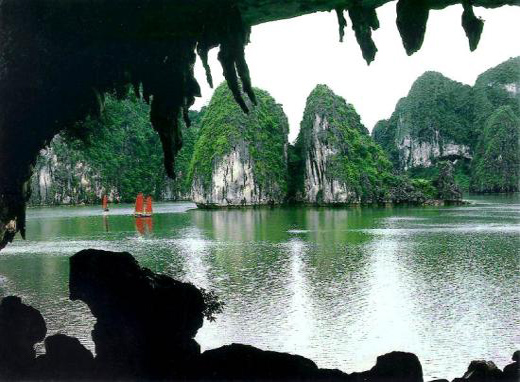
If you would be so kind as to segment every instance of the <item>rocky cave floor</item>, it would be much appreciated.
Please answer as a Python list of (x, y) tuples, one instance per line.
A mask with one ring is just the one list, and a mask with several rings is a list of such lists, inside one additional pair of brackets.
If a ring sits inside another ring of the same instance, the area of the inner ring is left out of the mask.
[[(194, 338), (205, 317), (211, 316), (215, 308), (215, 300), (208, 297), (208, 293), (190, 284), (181, 282), (141, 267), (129, 253), (100, 251), (89, 249), (76, 253), (70, 260), (70, 299), (84, 301), (97, 319), (92, 335), (96, 348), (96, 357), (75, 338), (62, 334), (57, 334), (46, 337), (46, 324), (39, 311), (24, 304), (20, 298), (13, 296), (5, 297), (0, 304), (0, 380), (315, 380), (338, 381), (423, 381), (422, 367), (417, 356), (411, 353), (395, 352), (379, 356), (374, 367), (366, 372), (348, 374), (336, 369), (319, 369), (314, 362), (301, 356), (258, 349), (249, 345), (233, 344), (200, 353), (200, 347)], [(453, 381), (520, 381), (520, 350), (513, 354), (513, 362), (500, 371), (492, 361), (472, 361), (465, 375)], [(35, 344), (44, 340), (46, 354), (36, 356)]]

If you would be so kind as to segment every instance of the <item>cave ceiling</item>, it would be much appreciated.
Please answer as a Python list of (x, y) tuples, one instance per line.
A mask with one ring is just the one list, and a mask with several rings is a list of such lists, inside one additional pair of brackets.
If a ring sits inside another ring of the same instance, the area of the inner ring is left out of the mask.
[[(12, 240), (17, 232), (25, 235), (25, 204), (29, 194), (28, 183), (34, 163), (40, 150), (58, 133), (64, 130), (71, 134), (81, 135), (76, 123), (91, 115), (99, 115), (103, 109), (103, 95), (110, 91), (123, 98), (130, 88), (151, 104), (150, 119), (161, 140), (166, 171), (172, 177), (175, 156), (182, 144), (179, 121), (182, 116), (188, 124), (187, 111), (201, 91), (193, 72), (196, 55), (200, 57), (207, 72), (207, 81), (212, 84), (211, 72), (207, 62), (208, 51), (216, 47), (224, 76), (238, 104), (247, 112), (245, 97), (256, 103), (244, 52), (252, 26), (271, 21), (289, 18), (320, 11), (333, 11), (337, 14), (338, 38), (342, 37), (344, 27), (352, 27), (367, 64), (376, 58), (377, 48), (370, 34), (379, 27), (376, 9), (389, 1), (381, 0), (157, 0), (0, 0), (0, 249)], [(520, 0), (400, 0), (395, 2), (397, 13), (396, 23), (406, 52), (411, 55), (421, 47), (430, 10), (461, 3), (461, 30), (468, 38), (468, 49), (476, 49), (485, 23), (474, 15), (472, 7), (497, 7), (507, 5), (520, 5)]]

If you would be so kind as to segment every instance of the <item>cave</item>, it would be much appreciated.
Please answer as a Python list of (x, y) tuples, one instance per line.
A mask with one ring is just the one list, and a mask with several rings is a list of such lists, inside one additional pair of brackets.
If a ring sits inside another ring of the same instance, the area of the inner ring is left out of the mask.
[[(342, 40), (345, 27), (352, 27), (367, 65), (377, 58), (377, 48), (370, 34), (379, 27), (376, 10), (390, 0), (290, 0), (281, 2), (270, 0), (177, 0), (85, 0), (75, 1), (39, 0), (5, 0), (0, 2), (0, 250), (12, 242), (18, 232), (24, 238), (26, 203), (30, 194), (29, 180), (38, 154), (58, 133), (65, 132), (77, 138), (83, 134), (77, 122), (99, 116), (103, 111), (105, 94), (111, 92), (123, 98), (131, 91), (150, 104), (150, 120), (161, 141), (166, 173), (174, 178), (174, 160), (182, 145), (180, 120), (189, 125), (188, 110), (200, 93), (200, 88), (194, 76), (194, 64), (198, 54), (204, 65), (208, 83), (212, 85), (211, 69), (208, 64), (208, 50), (219, 48), (218, 59), (228, 86), (236, 102), (245, 114), (257, 102), (244, 52), (252, 27), (259, 24), (324, 11), (337, 12), (338, 38)], [(231, 359), (239, 359), (239, 354), (249, 354), (261, 379), (380, 380), (420, 380), (416, 359), (410, 355), (396, 354), (381, 359), (370, 373), (349, 378), (330, 370), (318, 372), (316, 366), (299, 359), (283, 360), (283, 355), (256, 354), (254, 349), (239, 348), (225, 349)], [(476, 50), (485, 24), (473, 13), (473, 7), (493, 8), (510, 5), (520, 5), (517, 0), (398, 0), (395, 5), (397, 12), (396, 22), (406, 54), (411, 55), (419, 50), (423, 42), (430, 10), (439, 10), (455, 4), (462, 4), (461, 30), (467, 37), (469, 50)], [(232, 368), (221, 361), (222, 354), (206, 354), (204, 377), (242, 379), (251, 377), (243, 370), (235, 370), (236, 374), (226, 374)], [(55, 338), (55, 349), (74, 348), (82, 364), (74, 377), (84, 377), (93, 361), (69, 339)], [(157, 379), (174, 376), (186, 378), (195, 376), (147, 365), (135, 375)], [(28, 342), (40, 340), (46, 335), (37, 314), (17, 300), (3, 302), (5, 309), (27, 309), (34, 318), (37, 333)], [(502, 375), (488, 376), (486, 365), (475, 364), (472, 368), (475, 380), (506, 380)], [(271, 356), (279, 364), (278, 375), (263, 375), (261, 366)], [(189, 355), (194, 346), (189, 337), (176, 352), (183, 355), (182, 362), (191, 362)], [(410, 365), (411, 375), (392, 374), (392, 363)], [(46, 360), (42, 360), (42, 370), (49, 370), (54, 361), (51, 350)], [(115, 361), (110, 358), (113, 348), (106, 353), (112, 368)], [(116, 369), (110, 369), (110, 376), (121, 376)], [(127, 257), (120, 260), (133, 266), (132, 260)], [(199, 314), (190, 325), (198, 326)], [(290, 370), (301, 370), (299, 374), (291, 374)], [(517, 353), (514, 367), (517, 371), (518, 357)], [(64, 379), (72, 376), (65, 370)], [(52, 338), (47, 344), (52, 350)]]

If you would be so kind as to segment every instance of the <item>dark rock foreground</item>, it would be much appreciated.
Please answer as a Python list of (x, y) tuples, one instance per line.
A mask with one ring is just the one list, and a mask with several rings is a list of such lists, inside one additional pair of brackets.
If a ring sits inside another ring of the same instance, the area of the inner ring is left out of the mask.
[[(372, 382), (423, 382), (422, 368), (417, 356), (411, 353), (395, 352), (379, 356), (374, 367), (366, 372), (347, 374), (339, 370), (321, 369), (312, 361), (301, 356), (258, 349), (249, 345), (231, 344), (202, 353), (194, 338), (213, 302), (208, 300), (208, 294), (187, 283), (183, 283), (140, 267), (135, 259), (128, 253), (109, 252), (96, 250), (83, 250), (70, 258), (70, 299), (86, 302), (97, 321), (91, 334), (96, 348), (96, 357), (75, 338), (60, 334), (45, 337), (47, 331), (44, 319), (37, 310), (22, 303), (21, 298), (13, 296), (5, 297), (0, 304), (0, 380), (235, 380), (272, 380)], [(465, 375), (452, 381), (490, 382), (495, 381), (519, 382), (520, 378), (520, 350), (513, 354), (513, 362), (500, 371), (492, 361), (472, 361)], [(37, 357), (33, 346), (44, 339), (46, 353)]]

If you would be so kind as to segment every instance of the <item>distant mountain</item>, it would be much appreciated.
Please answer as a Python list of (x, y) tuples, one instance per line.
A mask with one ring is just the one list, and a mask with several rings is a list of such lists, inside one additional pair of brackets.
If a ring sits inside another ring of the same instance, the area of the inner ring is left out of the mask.
[[(513, 115), (520, 116), (520, 57), (510, 59), (480, 75), (473, 87), (456, 82), (436, 72), (426, 72), (415, 81), (408, 94), (397, 103), (395, 110), (390, 119), (379, 121), (372, 132), (374, 140), (382, 146), (389, 156), (395, 169), (402, 173), (406, 172), (413, 177), (431, 178), (437, 175), (436, 163), (443, 160), (449, 160), (455, 164), (455, 176), (465, 189), (469, 189), (473, 168), (472, 162), (479, 144), (482, 148), (482, 135), (490, 117), (502, 106), (509, 106)], [(482, 187), (472, 188), (481, 192), (493, 191), (482, 183)]]
[(288, 122), (282, 108), (266, 91), (255, 89), (257, 104), (247, 104), (250, 112), (246, 114), (237, 104), (227, 85), (223, 84), (217, 88), (208, 106), (197, 112), (190, 112), (192, 127), (182, 127), (183, 146), (176, 158), (175, 166), (176, 180), (167, 179), (163, 166), (161, 144), (149, 121), (149, 105), (134, 97), (118, 100), (108, 95), (101, 119), (88, 120), (75, 127), (81, 131), (82, 139), (58, 135), (40, 155), (31, 182), (32, 193), (30, 202), (34, 205), (98, 203), (105, 193), (111, 201), (132, 202), (138, 192), (152, 195), (155, 200), (170, 200), (189, 199), (204, 207), (217, 207), (282, 204), (288, 201), (299, 203), (325, 205), (391, 203), (426, 203), (435, 199), (460, 200), (460, 192), (451, 180), (453, 169), (448, 164), (441, 169), (445, 179), (411, 179), (407, 176), (396, 174), (386, 152), (371, 137), (353, 106), (324, 85), (317, 85), (308, 97), (299, 135), (294, 146), (288, 144)]
[(426, 72), (415, 81), (406, 97), (401, 99), (397, 104), (394, 112), (389, 120), (379, 121), (374, 128), (373, 133), (374, 140), (382, 146), (389, 154), (396, 168), (400, 170), (406, 170), (416, 167), (429, 167), (440, 158), (458, 157), (469, 159), (472, 146), (476, 143), (472, 127), (474, 116), (472, 94), (472, 88), (452, 80), (436, 72)]
[(520, 149), (519, 145), (520, 137), (520, 119), (510, 106), (500, 106), (487, 120), (479, 140), (472, 165), (470, 189), (476, 192), (509, 192), (518, 191), (520, 180)]
[(509, 106), (516, 115), (520, 115), (520, 57), (514, 57), (482, 73), (477, 79), (474, 86), (474, 97), (475, 121), (476, 127), (481, 128), (485, 126), (487, 120), (496, 110), (502, 106)]
[[(395, 203), (423, 203), (429, 200), (438, 198), (438, 193), (432, 182), (422, 180), (413, 182), (402, 176), (397, 176), (392, 173), (392, 165), (384, 151), (375, 143), (362, 123), (353, 105), (349, 104), (325, 85), (317, 85), (307, 98), (306, 106), (299, 134), (294, 147), (291, 148), (289, 165), (291, 177), (291, 187), (290, 198), (295, 201), (311, 204), (329, 205), (340, 204), (365, 204), (390, 202)], [(455, 195), (446, 199), (458, 199)]]

